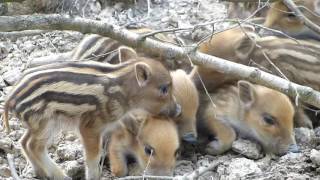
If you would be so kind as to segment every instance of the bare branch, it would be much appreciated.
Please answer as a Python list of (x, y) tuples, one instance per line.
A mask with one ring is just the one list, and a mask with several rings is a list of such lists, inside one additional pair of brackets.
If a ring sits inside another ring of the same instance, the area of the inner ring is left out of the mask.
[(162, 55), (169, 58), (178, 57), (186, 60), (189, 56), (194, 64), (204, 66), (211, 69), (225, 74), (234, 76), (254, 82), (280, 91), (292, 97), (296, 97), (296, 92), (298, 92), (302, 101), (320, 108), (320, 93), (309, 87), (303, 86), (286, 80), (274, 75), (262, 71), (254, 67), (250, 67), (198, 52), (194, 50), (194, 47), (184, 48), (175, 46), (171, 44), (164, 43), (148, 38), (147, 37), (144, 41), (139, 35), (117, 26), (105, 22), (79, 18), (71, 18), (66, 16), (56, 15), (34, 15), (30, 16), (14, 16), (16, 17), (4, 16), (0, 17), (0, 31), (16, 31), (37, 29), (48, 30), (72, 30), (84, 33), (92, 33), (99, 34), (103, 36), (107, 36), (119, 41), (126, 45), (143, 49), (149, 52)]
[(13, 156), (11, 154), (7, 154), (7, 159), (11, 173), (13, 179), (16, 180), (21, 180), (17, 173), (14, 165)]
[(320, 34), (320, 27), (316, 24), (314, 23), (303, 15), (303, 14), (295, 4), (292, 0), (283, 0), (283, 2), (290, 10), (294, 12), (299, 19), (303, 22), (304, 22), (305, 26), (309, 27), (310, 29), (319, 34)]

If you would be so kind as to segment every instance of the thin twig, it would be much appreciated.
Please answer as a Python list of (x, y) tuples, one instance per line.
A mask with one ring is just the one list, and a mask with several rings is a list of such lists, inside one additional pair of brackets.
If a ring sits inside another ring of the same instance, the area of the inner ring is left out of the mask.
[(144, 180), (146, 176), (146, 174), (150, 164), (152, 156), (153, 156), (153, 150), (151, 150), (151, 154), (150, 154), (148, 159), (147, 164), (143, 172), (143, 176), (142, 174), (143, 180)]
[(182, 176), (177, 176), (173, 177), (169, 176), (147, 176), (149, 175), (141, 176), (129, 176), (121, 178), (118, 179), (121, 180), (142, 180), (145, 178), (149, 179), (153, 179), (158, 180), (158, 179), (167, 180), (192, 180), (196, 179), (200, 177), (205, 173), (214, 169), (219, 166), (222, 162), (220, 161), (216, 162), (214, 162), (208, 166), (206, 167), (200, 167), (191, 173), (190, 174), (186, 174)]
[[(203, 87), (207, 97), (209, 98), (210, 102), (211, 103), (213, 108), (216, 108), (216, 106), (211, 96), (210, 95), (208, 89), (207, 91), (207, 87), (206, 87), (204, 82), (203, 81), (203, 80), (198, 71), (196, 71), (197, 78), (199, 79), (202, 86)], [(187, 57), (189, 61), (191, 67), (194, 67), (194, 64), (188, 54), (188, 50), (186, 48), (185, 52), (187, 55)], [(179, 40), (178, 42), (179, 46), (183, 47), (184, 46)]]
[(206, 26), (211, 25), (218, 23), (227, 22), (236, 22), (239, 20), (235, 19), (225, 19), (221, 20), (217, 20), (204, 23), (197, 24), (193, 26), (182, 28), (175, 28), (160, 30), (153, 31), (149, 33), (144, 34), (139, 37), (142, 39), (144, 39), (148, 37), (153, 36), (160, 33), (172, 32), (172, 33), (180, 31), (187, 31), (194, 30), (198, 28)]
[(142, 179), (146, 178), (150, 180), (160, 180), (158, 179), (167, 180), (174, 180), (174, 177), (166, 176), (152, 176), (147, 175), (143, 176), (129, 176), (121, 178), (118, 178), (118, 180), (144, 180)]
[(216, 162), (214, 162), (208, 166), (206, 167), (200, 167), (196, 170), (192, 172), (192, 173), (188, 175), (178, 176), (175, 177), (174, 180), (191, 180), (199, 178), (199, 177), (205, 173), (214, 169), (219, 166), (222, 162), (220, 161)]
[(15, 164), (14, 166), (14, 162), (13, 158), (14, 159), (12, 154), (7, 154), (7, 159), (11, 173), (13, 179), (16, 180), (21, 180), (16, 171)]

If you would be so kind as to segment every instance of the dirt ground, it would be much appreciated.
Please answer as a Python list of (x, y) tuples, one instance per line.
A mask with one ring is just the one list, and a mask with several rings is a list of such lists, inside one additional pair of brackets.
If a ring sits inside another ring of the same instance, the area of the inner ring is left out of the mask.
[[(179, 159), (174, 174), (183, 175), (191, 172), (201, 166), (206, 166), (215, 161), (223, 162), (214, 169), (205, 173), (198, 179), (320, 179), (320, 128), (312, 129), (299, 128), (295, 130), (296, 140), (301, 149), (301, 153), (290, 153), (281, 157), (270, 155), (264, 155), (260, 150), (259, 145), (243, 140), (239, 140), (234, 143), (233, 149), (221, 156), (210, 156), (202, 152), (200, 147), (185, 146), (185, 151)], [(138, 27), (147, 26), (156, 29), (186, 27), (196, 24), (226, 18), (226, 6), (222, 3), (215, 0), (151, 0), (151, 8), (148, 16), (147, 0), (127, 1), (104, 1), (106, 6), (103, 10), (97, 0), (89, 0), (84, 8), (78, 8), (78, 15), (88, 18), (98, 19), (126, 27)], [(54, 31), (33, 36), (13, 38), (0, 38), (0, 102), (2, 106), (6, 96), (12, 87), (12, 85), (33, 58), (71, 51), (83, 37), (82, 33), (72, 32), (62, 32)], [(19, 175), (22, 179), (35, 179), (32, 169), (21, 153), (21, 147), (18, 141), (25, 131), (20, 121), (15, 118), (10, 118), (10, 126), (13, 131), (8, 135), (0, 131), (0, 179), (12, 179), (6, 156), (7, 153), (13, 154), (16, 168)], [(49, 149), (50, 156), (74, 179), (83, 179), (84, 172), (82, 146), (78, 138), (74, 134), (67, 133), (57, 136)], [(213, 29), (208, 27), (191, 32), (181, 32), (178, 36), (184, 38), (191, 42), (198, 41)], [(103, 179), (115, 179), (111, 176), (107, 162), (103, 171)], [(214, 29), (224, 29), (228, 24), (217, 24)], [(133, 167), (130, 172), (131, 176), (139, 173)]]

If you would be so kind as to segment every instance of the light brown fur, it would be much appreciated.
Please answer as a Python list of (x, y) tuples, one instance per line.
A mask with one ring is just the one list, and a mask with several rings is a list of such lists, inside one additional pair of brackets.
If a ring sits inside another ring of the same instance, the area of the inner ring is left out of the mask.
[[(295, 140), (293, 134), (293, 121), (294, 109), (288, 97), (281, 93), (265, 87), (257, 85), (253, 85), (246, 81), (239, 81), (237, 86), (227, 86), (218, 90), (210, 95), (214, 100), (216, 107), (213, 106), (206, 96), (204, 96), (206, 102), (200, 106), (201, 111), (199, 113), (199, 132), (204, 132), (203, 129), (207, 130), (207, 135), (214, 135), (216, 139), (208, 143), (207, 150), (210, 154), (220, 154), (231, 148), (232, 143), (236, 138), (237, 132), (239, 136), (255, 140), (262, 145), (265, 151), (277, 154), (283, 154), (287, 152), (291, 146), (295, 145)], [(268, 124), (268, 119), (270, 120)]]
[[(241, 31), (245, 30), (250, 38), (256, 36), (252, 27), (248, 26), (242, 29), (240, 28), (236, 28), (219, 33), (215, 35), (211, 38), (200, 45), (199, 50), (200, 52), (219, 57), (239, 63), (244, 64), (248, 64), (249, 60), (247, 57), (254, 47), (247, 36)], [(203, 91), (202, 85), (199, 76), (201, 77), (208, 91), (212, 91), (226, 83), (234, 82), (238, 77), (226, 76), (222, 73), (202, 66), (197, 67), (192, 70), (191, 75), (196, 84), (198, 89)], [(248, 39), (248, 41), (243, 40), (246, 39)], [(245, 54), (246, 51), (249, 54)], [(249, 42), (250, 46), (247, 45)]]
[(199, 105), (199, 98), (198, 91), (194, 83), (191, 78), (185, 71), (181, 70), (171, 71), (171, 73), (173, 84), (173, 94), (176, 99), (177, 103), (181, 105), (181, 115), (178, 117), (173, 119), (177, 124), (179, 132), (180, 138), (188, 142), (192, 142), (196, 141), (197, 136), (196, 125), (196, 115)]
[(108, 147), (111, 171), (114, 176), (121, 177), (127, 175), (128, 171), (126, 160), (126, 155), (133, 155), (140, 167), (140, 170), (145, 170), (147, 175), (172, 175), (175, 166), (176, 158), (179, 146), (179, 138), (175, 123), (170, 119), (164, 119), (148, 116), (139, 126), (138, 124), (139, 130), (134, 130), (125, 127), (113, 132), (112, 134), (110, 143)]
[(22, 120), (26, 124), (27, 131), (21, 139), (22, 148), (24, 153), (33, 166), (37, 175), (43, 178), (63, 179), (67, 177), (53, 161), (48, 157), (46, 147), (49, 140), (58, 132), (62, 130), (74, 130), (79, 133), (84, 147), (86, 164), (86, 179), (99, 179), (100, 175), (99, 164), (101, 148), (101, 134), (105, 131), (114, 127), (116, 120), (122, 117), (125, 112), (129, 113), (143, 110), (152, 114), (161, 114), (173, 116), (177, 109), (177, 105), (173, 100), (171, 87), (172, 81), (169, 73), (160, 63), (150, 59), (140, 58), (138, 60), (115, 66), (106, 65), (101, 63), (77, 63), (53, 64), (43, 67), (39, 67), (26, 73), (9, 96), (5, 104), (5, 114), (4, 118), (6, 125), (8, 120), (8, 111), (12, 111), (14, 115)]
[[(320, 35), (315, 32), (304, 25), (304, 23), (287, 8), (282, 1), (273, 2), (267, 14), (264, 26), (282, 31), (288, 35), (300, 39), (315, 39), (320, 40)], [(320, 0), (294, 0), (295, 4), (298, 6), (302, 6), (310, 10), (312, 13), (303, 8), (299, 8), (307, 18), (315, 23), (315, 24), (320, 25), (320, 17), (319, 19), (320, 11)], [(268, 31), (265, 32), (268, 33)]]

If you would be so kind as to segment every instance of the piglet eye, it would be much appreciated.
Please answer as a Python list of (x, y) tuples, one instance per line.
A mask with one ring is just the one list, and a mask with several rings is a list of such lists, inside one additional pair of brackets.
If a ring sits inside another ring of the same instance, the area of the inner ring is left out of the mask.
[(287, 16), (288, 18), (293, 19), (297, 17), (294, 13), (288, 13)]
[(169, 85), (161, 85), (159, 88), (160, 93), (162, 96), (166, 96), (168, 94), (169, 90)]
[(262, 116), (265, 123), (269, 124), (270, 125), (274, 125), (276, 122), (275, 118), (271, 115), (267, 113), (264, 113)]
[(154, 148), (150, 147), (152, 146), (146, 145), (145, 144), (144, 150), (146, 155), (151, 156), (152, 155), (153, 156), (155, 152), (154, 153)]

